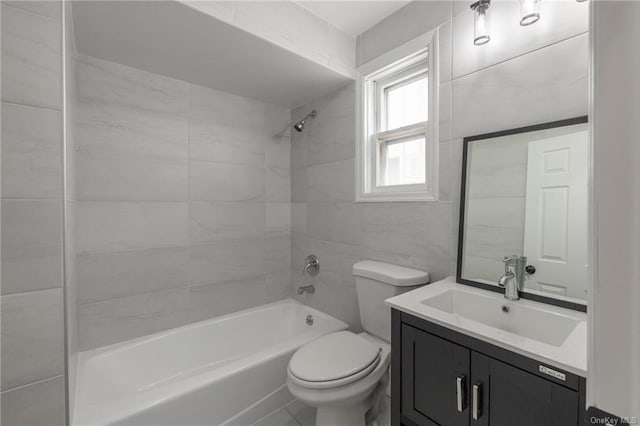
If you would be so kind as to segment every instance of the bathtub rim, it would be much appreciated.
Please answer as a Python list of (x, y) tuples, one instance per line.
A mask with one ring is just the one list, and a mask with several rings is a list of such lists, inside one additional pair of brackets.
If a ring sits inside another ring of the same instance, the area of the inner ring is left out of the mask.
[(286, 305), (290, 304), (302, 306), (309, 310), (319, 318), (336, 321), (346, 328), (349, 328), (348, 324), (332, 316), (292, 298), (289, 298), (268, 303), (207, 319), (193, 322), (179, 326), (138, 337), (78, 352), (78, 356), (83, 355), (85, 359), (89, 357), (94, 358), (118, 351), (126, 347), (133, 347), (156, 340), (160, 338), (186, 330), (199, 328), (212, 323), (221, 322), (240, 315), (246, 315), (250, 313), (279, 305)]

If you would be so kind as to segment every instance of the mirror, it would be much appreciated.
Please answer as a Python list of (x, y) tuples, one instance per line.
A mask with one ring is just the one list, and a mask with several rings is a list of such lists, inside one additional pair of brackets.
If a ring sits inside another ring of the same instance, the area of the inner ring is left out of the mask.
[(526, 257), (526, 274), (521, 296), (574, 309), (586, 310), (588, 243), (588, 190), (589, 146), (587, 116), (572, 119), (464, 138), (460, 225), (457, 274), (458, 282), (497, 291), (504, 291), (497, 286), (498, 278), (505, 272), (504, 258), (513, 255)]

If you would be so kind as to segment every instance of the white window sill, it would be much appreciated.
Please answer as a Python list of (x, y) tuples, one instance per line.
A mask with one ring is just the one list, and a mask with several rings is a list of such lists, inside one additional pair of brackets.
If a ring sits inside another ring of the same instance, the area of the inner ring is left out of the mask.
[(422, 193), (368, 193), (366, 194), (361, 194), (356, 196), (355, 202), (360, 203), (372, 203), (395, 202), (439, 202), (438, 198), (430, 194)]

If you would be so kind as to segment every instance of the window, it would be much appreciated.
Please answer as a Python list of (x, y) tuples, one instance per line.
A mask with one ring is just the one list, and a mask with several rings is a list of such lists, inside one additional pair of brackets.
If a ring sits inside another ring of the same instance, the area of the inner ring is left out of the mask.
[(359, 115), (357, 161), (357, 201), (414, 201), (437, 200), (437, 160), (438, 152), (436, 96), (437, 92), (437, 71), (434, 66), (436, 54), (434, 47), (435, 34), (429, 34), (413, 41), (360, 68), (358, 99), (358, 111)]

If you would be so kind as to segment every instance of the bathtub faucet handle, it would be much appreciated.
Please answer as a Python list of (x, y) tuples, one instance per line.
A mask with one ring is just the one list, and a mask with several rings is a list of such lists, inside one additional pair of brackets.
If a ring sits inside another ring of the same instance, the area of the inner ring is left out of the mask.
[(312, 254), (311, 254), (307, 256), (305, 260), (305, 264), (303, 270), (303, 274), (308, 273), (312, 276), (316, 276), (319, 272), (319, 261), (318, 257)]

